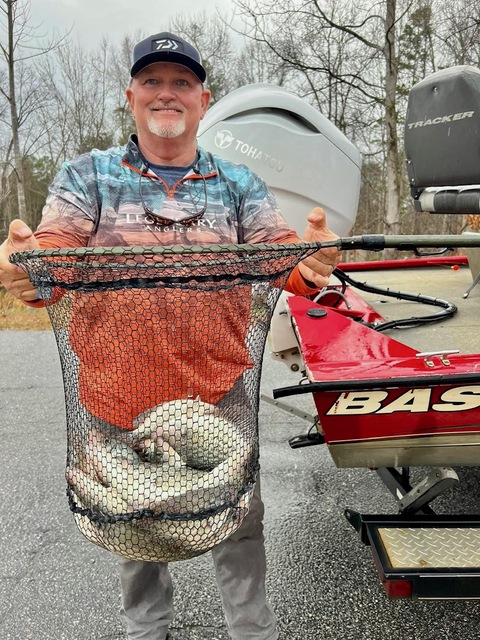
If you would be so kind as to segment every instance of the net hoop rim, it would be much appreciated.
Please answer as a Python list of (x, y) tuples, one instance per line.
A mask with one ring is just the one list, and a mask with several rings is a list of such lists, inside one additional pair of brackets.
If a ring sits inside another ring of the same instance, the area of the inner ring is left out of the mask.
[(249, 244), (183, 245), (121, 246), (99, 247), (87, 247), (40, 249), (12, 253), (9, 257), (10, 262), (14, 264), (21, 264), (30, 259), (36, 259), (60, 257), (75, 258), (102, 256), (106, 257), (133, 256), (166, 255), (197, 254), (244, 253), (269, 252), (308, 253), (320, 250), (325, 243), (305, 243), (270, 244), (263, 243)]

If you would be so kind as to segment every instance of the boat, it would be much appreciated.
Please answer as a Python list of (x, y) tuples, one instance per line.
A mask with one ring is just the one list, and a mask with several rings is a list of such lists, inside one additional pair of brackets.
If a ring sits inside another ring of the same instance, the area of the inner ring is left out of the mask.
[[(298, 385), (280, 386), (262, 399), (290, 412), (305, 414), (281, 400), (288, 396), (312, 395), (317, 413), (307, 432), (290, 438), (291, 448), (325, 445), (338, 468), (363, 468), (377, 474), (395, 499), (395, 514), (366, 514), (348, 506), (344, 515), (370, 548), (387, 596), (423, 599), (480, 599), (480, 515), (451, 514), (438, 516), (431, 503), (460, 482), (454, 467), (480, 466), (480, 353), (463, 353), (443, 343), (425, 351), (402, 341), (413, 325), (427, 332), (429, 327), (456, 315), (458, 308), (441, 297), (391, 290), (359, 283), (343, 268), (335, 272), (336, 282), (313, 297), (282, 295), (271, 325), (269, 344), (272, 357), (300, 374)], [(348, 140), (316, 111), (282, 89), (261, 86), (239, 89), (217, 103), (206, 116), (199, 138), (202, 145), (237, 162), (243, 162), (262, 175), (276, 195), (290, 225), (301, 233), (305, 222), (297, 213), (313, 202), (325, 208), (330, 227), (340, 236), (335, 246), (343, 250), (368, 249), (380, 252), (387, 248), (410, 252), (433, 247), (440, 251), (462, 247), (478, 252), (480, 233), (457, 236), (346, 236), (354, 221), (358, 203), (361, 157)], [(480, 215), (480, 116), (479, 112), (480, 70), (463, 64), (432, 74), (411, 88), (405, 127), (407, 170), (415, 212)], [(442, 309), (431, 314), (387, 320), (364, 297), (372, 293)], [(447, 257), (440, 255), (429, 258), (419, 256), (409, 261), (409, 269), (450, 267)], [(381, 260), (363, 266), (365, 271), (394, 268)], [(478, 281), (472, 270), (473, 282), (463, 297), (467, 298)], [(324, 173), (312, 177), (311, 167), (321, 166)], [(465, 257), (457, 256), (454, 267), (465, 266)], [(402, 327), (401, 340), (389, 334)]]

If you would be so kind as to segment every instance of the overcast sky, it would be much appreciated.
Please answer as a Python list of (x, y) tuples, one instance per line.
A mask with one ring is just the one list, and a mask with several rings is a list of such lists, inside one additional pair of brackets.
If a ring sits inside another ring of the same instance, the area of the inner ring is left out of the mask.
[(107, 35), (112, 43), (118, 43), (126, 34), (135, 34), (139, 29), (147, 35), (167, 30), (170, 19), (178, 14), (191, 15), (206, 11), (214, 13), (218, 9), (224, 15), (230, 15), (233, 8), (232, 0), (34, 0), (30, 1), (32, 24), (43, 23), (42, 32), (54, 28), (62, 35), (72, 27), (71, 39), (89, 47), (94, 47), (101, 39), (103, 35)]

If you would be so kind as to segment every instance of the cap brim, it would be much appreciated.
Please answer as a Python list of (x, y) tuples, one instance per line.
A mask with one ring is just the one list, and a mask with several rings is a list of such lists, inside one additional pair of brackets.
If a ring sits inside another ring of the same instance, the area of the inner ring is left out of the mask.
[(180, 53), (164, 51), (156, 51), (142, 57), (132, 66), (130, 74), (133, 77), (146, 67), (156, 62), (168, 62), (180, 64), (190, 69), (199, 79), (203, 83), (206, 78), (206, 72), (203, 66), (190, 57)]

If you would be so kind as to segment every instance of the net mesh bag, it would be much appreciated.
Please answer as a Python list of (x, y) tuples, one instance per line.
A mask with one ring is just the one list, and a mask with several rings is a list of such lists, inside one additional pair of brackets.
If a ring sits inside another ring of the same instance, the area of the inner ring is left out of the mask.
[(238, 529), (249, 508), (259, 467), (258, 426), (259, 386), (264, 345), (275, 303), (294, 265), (313, 250), (311, 244), (285, 245), (244, 245), (201, 247), (133, 247), (39, 250), (14, 254), (10, 260), (24, 268), (46, 304), (57, 342), (63, 375), (67, 423), (67, 496), (78, 528), (91, 542), (127, 558), (151, 561), (181, 560), (206, 552)]

